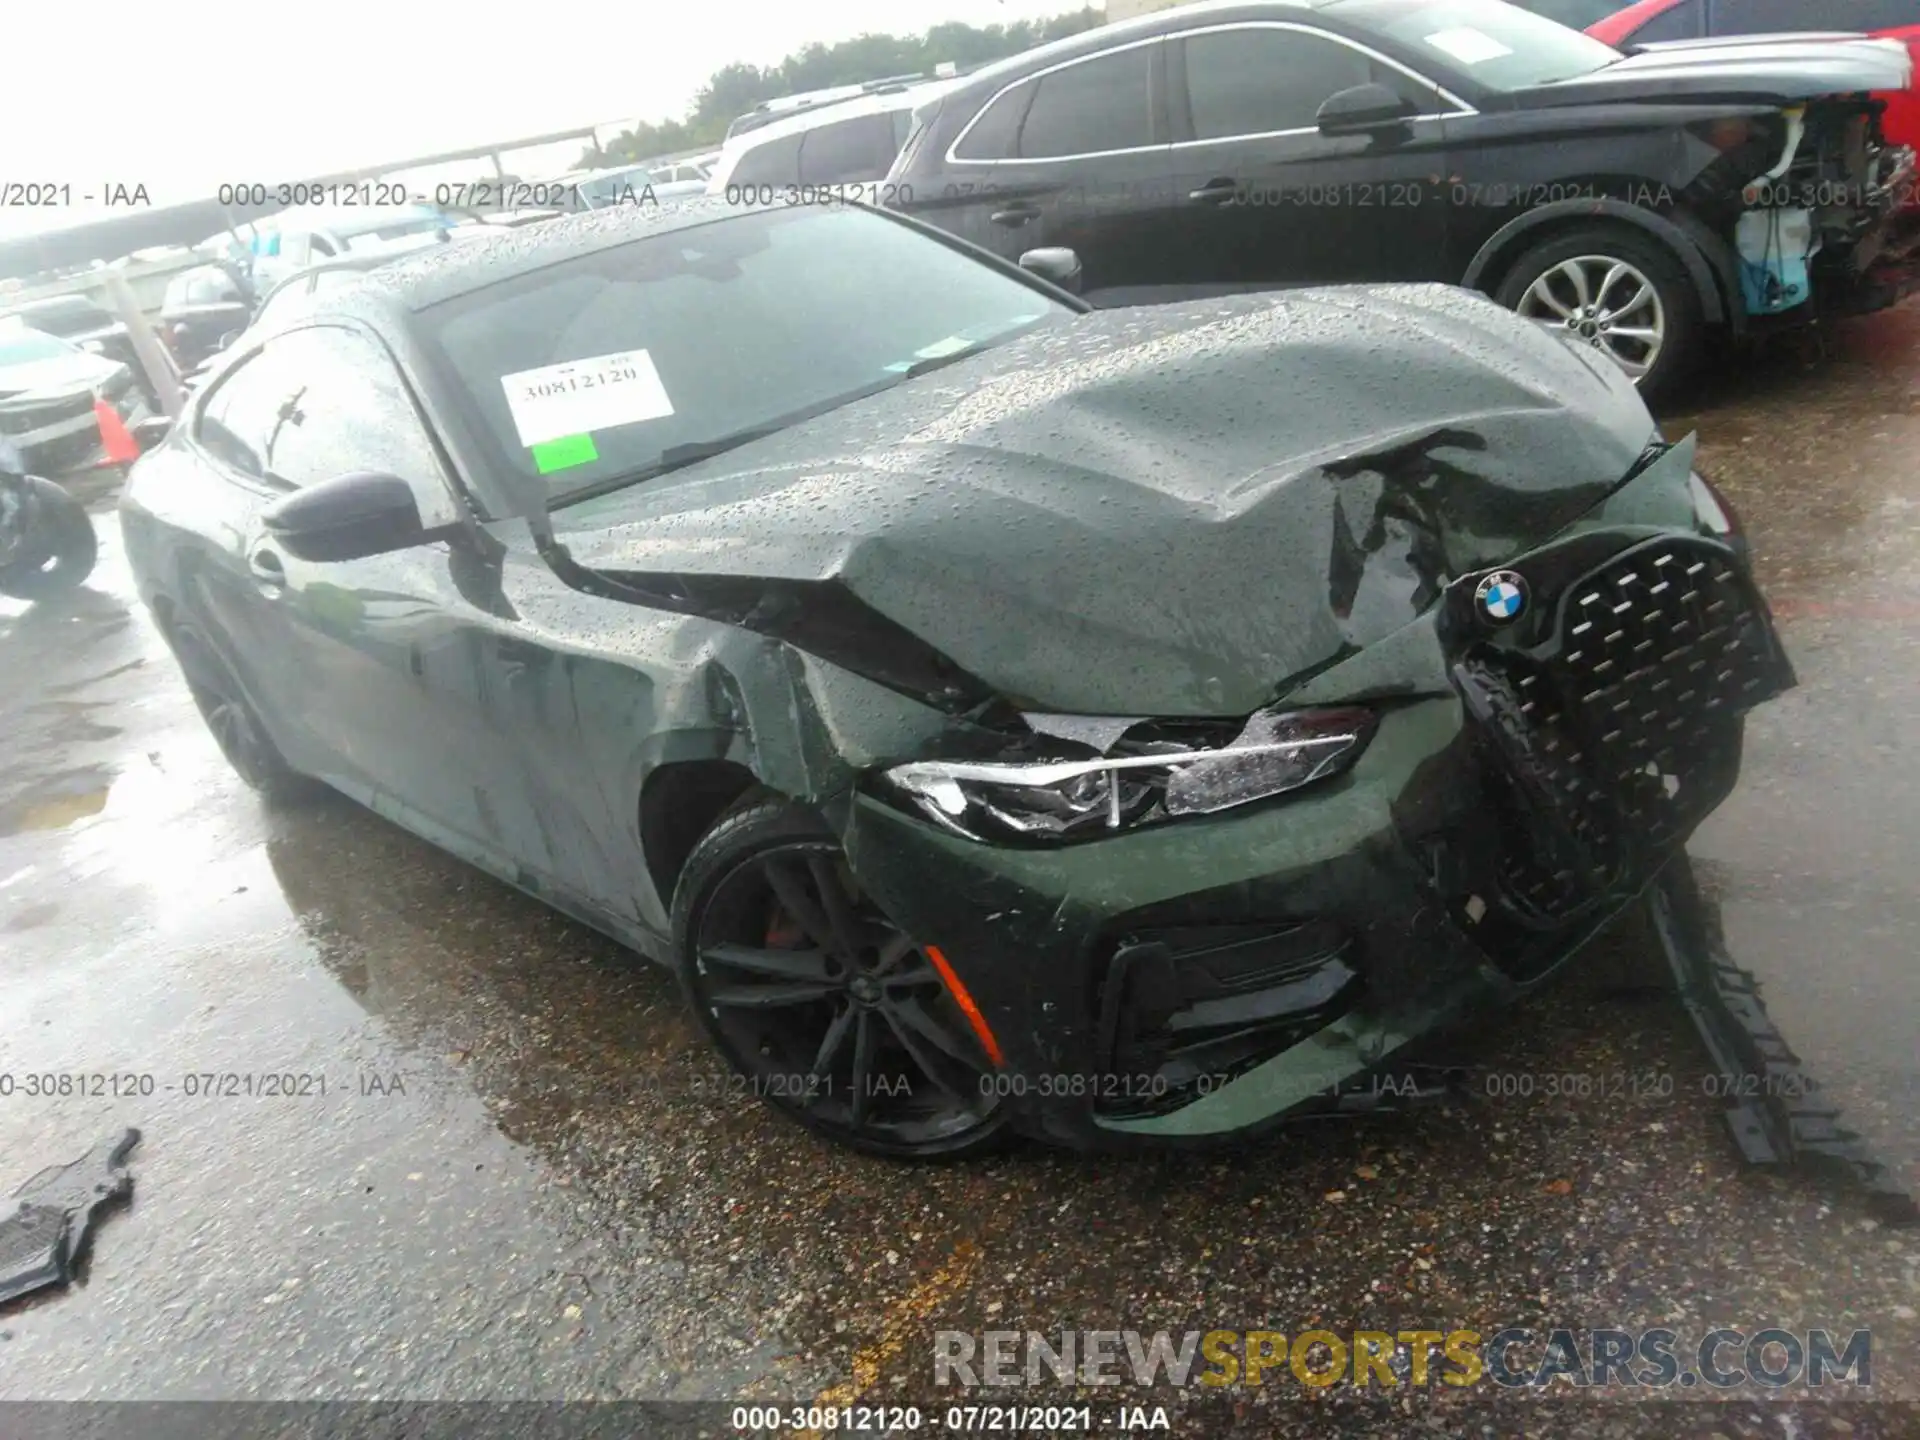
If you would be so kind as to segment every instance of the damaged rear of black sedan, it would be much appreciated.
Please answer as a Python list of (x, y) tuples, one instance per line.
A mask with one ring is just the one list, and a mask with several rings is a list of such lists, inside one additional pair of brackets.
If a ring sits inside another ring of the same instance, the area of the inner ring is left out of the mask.
[(597, 214), (391, 266), (246, 340), (195, 397), (175, 434), (137, 466), (123, 510), (129, 560), (205, 714), (241, 774), (275, 797), (317, 778), (676, 969), (708, 1034), (754, 1091), (829, 1137), (887, 1155), (964, 1154), (1015, 1129), (1080, 1147), (1231, 1137), (1334, 1101), (1421, 1036), (1541, 981), (1653, 881), (1737, 780), (1743, 713), (1793, 684), (1730, 513), (1692, 471), (1692, 441), (1666, 444), (1620, 369), (1478, 296), (1433, 285), (1321, 290), (1103, 313), (959, 241), (863, 206), (741, 209), (698, 204), (650, 214)]

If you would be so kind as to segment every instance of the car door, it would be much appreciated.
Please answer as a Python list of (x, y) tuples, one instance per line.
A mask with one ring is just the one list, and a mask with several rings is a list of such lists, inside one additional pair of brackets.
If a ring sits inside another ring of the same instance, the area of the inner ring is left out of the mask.
[(1084, 292), (1097, 301), (1101, 290), (1156, 284), (1165, 260), (1171, 180), (1165, 97), (1165, 44), (1156, 37), (1064, 62), (1011, 85), (994, 96), (952, 142), (940, 196), (915, 196), (915, 210), (930, 220), (1010, 259), (1042, 246), (1068, 246), (1080, 254)]
[[(610, 820), (597, 793), (570, 772), (582, 750), (561, 660), (526, 631), (500, 589), (499, 556), (490, 559), (477, 529), (355, 561), (306, 562), (263, 535), (256, 539), (252, 568), (281, 576), (269, 599), (283, 612), (298, 670), (290, 686), (328, 773), (369, 802), (460, 853), (524, 883), (532, 878), (577, 898), (626, 894), (631, 882), (609, 857)], [(275, 483), (294, 489), (358, 471), (398, 475), (413, 489), (426, 529), (444, 531), (463, 517), (458, 488), (397, 364), (376, 335), (356, 328), (321, 324), (274, 341), (292, 394), (265, 463)]]
[[(1445, 142), (1441, 115), (1464, 108), (1433, 84), (1359, 43), (1293, 21), (1217, 25), (1183, 32), (1170, 41), (1174, 187), (1183, 216), (1179, 243), (1168, 251), (1182, 283), (1229, 288), (1327, 282), (1457, 279), (1446, 273), (1447, 214)], [(1340, 91), (1363, 85), (1382, 85), (1405, 102), (1406, 117), (1359, 133), (1325, 134), (1316, 121), (1322, 104)]]
[(184, 421), (197, 464), (180, 467), (178, 484), (197, 492), (174, 496), (183, 509), (205, 519), (196, 529), (204, 540), (181, 577), (183, 609), (223, 657), (262, 716), (278, 748), (296, 768), (312, 773), (327, 760), (300, 700), (305, 688), (286, 609), (270, 600), (282, 577), (276, 572), (255, 570), (255, 545), (264, 532), (262, 513), (285, 494), (287, 487), (271, 477), (266, 460), (291, 389), (278, 347), (269, 345), (227, 369), (196, 401)]

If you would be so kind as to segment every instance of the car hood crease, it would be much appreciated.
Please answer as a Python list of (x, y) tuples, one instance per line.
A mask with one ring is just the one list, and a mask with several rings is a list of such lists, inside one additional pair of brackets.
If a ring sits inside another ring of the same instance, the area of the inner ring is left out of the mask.
[(724, 576), (839, 588), (1024, 707), (1080, 714), (1236, 715), (1258, 708), (1286, 685), (1398, 629), (1429, 606), (1447, 581), (1541, 542), (1593, 506), (1628, 474), (1654, 435), (1632, 384), (1597, 351), (1581, 350), (1477, 296), (1440, 286), (1381, 286), (1301, 291), (1078, 316), (673, 476), (558, 512), (561, 534), (579, 564), (628, 577)]

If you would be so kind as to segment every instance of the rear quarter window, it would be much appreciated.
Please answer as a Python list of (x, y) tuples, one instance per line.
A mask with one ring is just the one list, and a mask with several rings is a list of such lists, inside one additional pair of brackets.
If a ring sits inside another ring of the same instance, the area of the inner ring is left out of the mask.
[(1028, 80), (994, 99), (965, 132), (953, 152), (956, 160), (998, 160), (1014, 157), (1020, 129), (1037, 89), (1036, 82)]

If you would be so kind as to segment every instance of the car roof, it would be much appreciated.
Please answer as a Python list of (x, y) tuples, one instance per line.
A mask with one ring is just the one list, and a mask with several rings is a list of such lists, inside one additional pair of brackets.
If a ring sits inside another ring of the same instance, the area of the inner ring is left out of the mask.
[(256, 223), (256, 230), (284, 233), (317, 232), (336, 235), (346, 238), (395, 225), (434, 218), (450, 220), (442, 211), (424, 204), (408, 204), (388, 207), (316, 206), (290, 208)]
[(957, 80), (945, 79), (871, 92), (846, 100), (809, 106), (737, 136), (723, 147), (723, 154), (728, 151), (738, 153), (765, 143), (841, 121), (904, 110), (912, 110), (956, 87)]
[(498, 235), (404, 253), (369, 273), (367, 283), (339, 293), (338, 305), (355, 308), (368, 303), (387, 311), (418, 311), (515, 277), (636, 240), (671, 233), (747, 213), (783, 207), (777, 204), (730, 204), (721, 196), (699, 195), (666, 203), (626, 205), (559, 216), (538, 225), (503, 229)]

